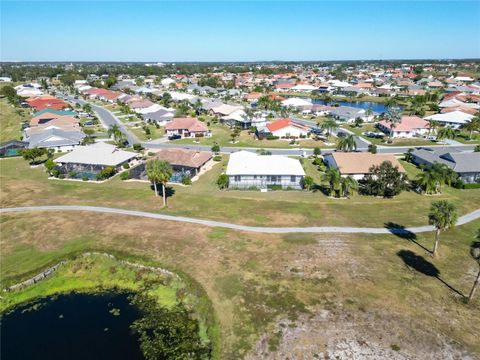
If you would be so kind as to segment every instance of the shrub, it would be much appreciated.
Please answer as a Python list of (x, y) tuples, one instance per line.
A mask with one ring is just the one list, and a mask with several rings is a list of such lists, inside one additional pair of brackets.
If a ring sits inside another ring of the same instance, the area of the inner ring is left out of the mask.
[(229, 184), (229, 178), (226, 174), (222, 174), (218, 177), (217, 182), (217, 184), (220, 189), (223, 189), (228, 188)]
[(321, 156), (321, 149), (319, 147), (315, 147), (313, 151), (313, 154), (318, 157), (320, 154)]
[(125, 171), (120, 174), (120, 179), (122, 180), (126, 180), (130, 179), (130, 173), (129, 171)]
[(275, 185), (270, 185), (266, 186), (269, 187), (267, 188), (273, 191), (275, 191), (282, 190), (282, 186), (280, 185), (273, 184)]
[(121, 166), (125, 169), (129, 169), (130, 167), (129, 163), (125, 163)]
[(480, 152), (480, 145), (476, 145), (474, 149), (474, 152)]
[(191, 185), (192, 183), (192, 181), (190, 177), (188, 176), (183, 176), (181, 181), (183, 185)]
[(138, 143), (135, 143), (134, 145), (133, 143), (133, 147), (134, 151), (142, 151), (144, 149), (142, 145)]
[(273, 136), (275, 135), (268, 134), (266, 137), (267, 140), (277, 140), (280, 138), (277, 136)]
[(213, 157), (213, 160), (217, 162), (218, 162), (222, 160), (222, 156), (221, 155), (217, 155)]
[(466, 183), (468, 184), (464, 184), (463, 187), (465, 189), (480, 189), (480, 183)]
[(62, 173), (60, 173), (58, 177), (60, 179), (65, 179), (65, 175)]
[(368, 151), (373, 154), (376, 154), (377, 152), (377, 146), (374, 144), (369, 144), (368, 147)]
[(96, 174), (96, 179), (99, 180), (104, 180), (109, 178), (115, 174), (116, 172), (115, 168), (110, 166), (108, 166), (106, 167)]
[(69, 178), (75, 178), (77, 174), (76, 172), (72, 170), (72, 171), (69, 172), (68, 175)]
[(82, 181), (89, 181), (89, 180), (88, 176), (83, 176), (82, 179)]
[(57, 178), (60, 176), (60, 171), (57, 169), (53, 169), (51, 173), (51, 175)]
[(147, 155), (149, 156), (153, 156), (156, 154), (153, 152), (148, 152)]

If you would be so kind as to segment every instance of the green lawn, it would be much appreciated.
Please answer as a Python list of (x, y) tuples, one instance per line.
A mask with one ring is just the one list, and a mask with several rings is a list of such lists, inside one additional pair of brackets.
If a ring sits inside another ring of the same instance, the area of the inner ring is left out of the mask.
[(451, 201), (458, 207), (461, 214), (477, 209), (480, 202), (480, 189), (462, 190), (445, 187), (441, 195), (431, 196), (422, 195), (412, 192), (405, 192), (392, 199), (377, 198), (369, 196), (354, 195), (348, 200), (330, 199), (320, 192), (292, 191), (271, 191), (267, 193), (234, 190), (220, 191), (214, 183), (226, 165), (226, 156), (224, 161), (218, 163), (189, 187), (173, 185), (166, 209), (161, 209), (160, 198), (155, 197), (149, 185), (145, 183), (133, 182), (122, 182), (118, 176), (102, 184), (76, 182), (57, 180), (48, 180), (47, 175), (41, 167), (31, 169), (23, 159), (8, 159), (0, 161), (0, 202), (3, 207), (56, 204), (76, 204), (104, 206), (152, 211), (170, 214), (205, 218), (251, 225), (290, 226), (320, 226), (324, 225), (337, 226), (381, 226), (392, 221), (406, 226), (423, 225), (427, 223), (427, 215), (432, 201), (444, 199)]
[(15, 139), (20, 140), (22, 136), (21, 126), (22, 122), (29, 121), (30, 117), (27, 109), (16, 108), (9, 104), (5, 98), (0, 99), (0, 100), (0, 143), (11, 140)]

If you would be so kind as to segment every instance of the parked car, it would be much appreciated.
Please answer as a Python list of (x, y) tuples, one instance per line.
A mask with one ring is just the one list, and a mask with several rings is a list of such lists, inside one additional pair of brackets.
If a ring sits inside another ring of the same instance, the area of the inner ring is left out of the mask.
[(170, 135), (168, 138), (168, 140), (172, 140), (181, 139), (181, 135), (175, 134), (174, 135)]

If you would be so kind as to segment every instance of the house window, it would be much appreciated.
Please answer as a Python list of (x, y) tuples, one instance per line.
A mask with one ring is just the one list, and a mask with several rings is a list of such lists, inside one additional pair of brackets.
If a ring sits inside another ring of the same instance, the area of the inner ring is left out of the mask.
[(238, 175), (234, 177), (235, 182), (240, 182), (241, 180), (241, 176), (238, 176)]
[(256, 174), (255, 176), (254, 174), (253, 179), (256, 180), (257, 178)]
[(291, 176), (291, 181), (293, 184), (296, 180), (296, 176)]

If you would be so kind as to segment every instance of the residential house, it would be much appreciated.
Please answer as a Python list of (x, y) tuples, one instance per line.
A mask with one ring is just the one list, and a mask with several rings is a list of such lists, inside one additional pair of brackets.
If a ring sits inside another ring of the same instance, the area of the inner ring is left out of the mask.
[(28, 148), (43, 148), (54, 149), (58, 151), (69, 151), (80, 145), (85, 135), (81, 130), (75, 130), (67, 131), (53, 127), (49, 127), (43, 131), (37, 132), (33, 132), (23, 139), (29, 143)]
[(74, 171), (90, 178), (95, 178), (95, 174), (107, 167), (112, 167), (119, 171), (125, 163), (131, 164), (133, 160), (137, 158), (138, 154), (129, 151), (119, 150), (116, 146), (106, 143), (101, 142), (86, 146), (80, 146), (68, 153), (54, 160), (60, 170), (64, 173)]
[(436, 121), (442, 125), (451, 127), (456, 129), (459, 128), (468, 121), (472, 119), (475, 116), (458, 110), (456, 111), (452, 111), (447, 113), (443, 113), (431, 115), (424, 118), (425, 120), (430, 121)]
[(380, 121), (378, 124), (379, 129), (386, 133), (386, 134), (395, 138), (400, 137), (411, 138), (425, 135), (429, 133), (428, 121), (416, 116), (402, 116), (400, 121), (393, 129), (391, 124), (385, 120)]
[(166, 132), (168, 136), (179, 135), (183, 138), (211, 137), (211, 134), (206, 124), (200, 121), (196, 118), (174, 118), (165, 125)]
[(359, 118), (366, 122), (372, 121), (378, 114), (374, 112), (368, 115), (366, 110), (360, 108), (345, 106), (339, 106), (334, 108), (329, 112), (334, 118), (342, 122), (352, 123), (358, 118)]
[(343, 177), (350, 176), (357, 180), (360, 180), (370, 173), (371, 166), (377, 166), (386, 161), (390, 162), (393, 166), (398, 168), (400, 172), (405, 173), (404, 169), (395, 156), (388, 154), (373, 154), (365, 152), (334, 152), (329, 154), (324, 154), (324, 162), (330, 167), (338, 169)]
[[(212, 152), (198, 151), (183, 149), (165, 148), (160, 150), (154, 155), (153, 159), (166, 161), (170, 163), (173, 169), (173, 174), (169, 181), (174, 182), (181, 182), (184, 177), (194, 178), (195, 176), (199, 175), (201, 171), (207, 169), (207, 165), (212, 158)], [(132, 177), (144, 179), (146, 178), (146, 165), (143, 163), (134, 168), (130, 172)]]
[(241, 150), (230, 155), (230, 159), (227, 167), (226, 174), (229, 178), (229, 188), (237, 188), (241, 189), (256, 188), (266, 189), (272, 186), (279, 186), (282, 188), (302, 189), (305, 173), (302, 166), (299, 161), (285, 156), (275, 155), (260, 155), (250, 152)]
[(451, 148), (439, 147), (441, 148), (421, 148), (415, 149), (412, 153), (412, 162), (418, 165), (431, 166), (436, 163), (444, 164), (455, 171), (459, 176), (460, 179), (466, 183), (480, 183), (480, 152), (467, 152)]
[(290, 119), (280, 119), (267, 124), (266, 127), (271, 134), (280, 138), (292, 138), (307, 137), (309, 133), (309, 128), (305, 126), (295, 122)]
[(28, 147), (28, 142), (16, 140), (10, 140), (12, 141), (5, 142), (0, 144), (0, 157), (6, 157), (19, 156), (22, 150)]

